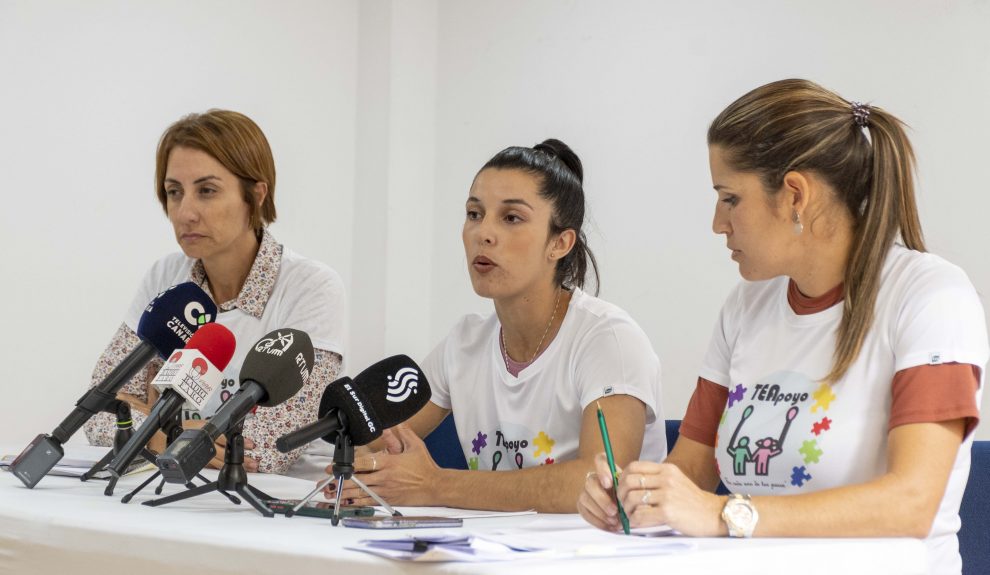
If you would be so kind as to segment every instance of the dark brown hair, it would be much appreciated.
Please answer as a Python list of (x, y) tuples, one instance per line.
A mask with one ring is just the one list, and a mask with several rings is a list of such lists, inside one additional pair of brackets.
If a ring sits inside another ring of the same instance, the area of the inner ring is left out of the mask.
[(499, 152), (484, 165), (479, 172), (489, 168), (500, 169), (517, 169), (536, 176), (540, 183), (539, 195), (550, 202), (552, 210), (549, 232), (551, 236), (572, 228), (576, 235), (575, 244), (568, 254), (557, 262), (555, 273), (555, 285), (584, 287), (589, 269), (589, 264), (595, 280), (595, 295), (599, 291), (600, 277), (596, 260), (587, 243), (587, 239), (582, 229), (585, 215), (585, 204), (583, 186), (583, 167), (581, 161), (569, 146), (557, 139), (548, 139), (530, 148), (524, 147), (509, 147)]

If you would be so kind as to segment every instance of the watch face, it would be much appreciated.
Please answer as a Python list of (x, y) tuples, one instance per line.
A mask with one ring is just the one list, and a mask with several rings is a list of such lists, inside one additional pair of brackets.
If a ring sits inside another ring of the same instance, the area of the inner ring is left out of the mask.
[(748, 525), (753, 521), (753, 510), (746, 504), (742, 502), (733, 501), (731, 505), (726, 509), (726, 513), (729, 519), (735, 524), (741, 527)]

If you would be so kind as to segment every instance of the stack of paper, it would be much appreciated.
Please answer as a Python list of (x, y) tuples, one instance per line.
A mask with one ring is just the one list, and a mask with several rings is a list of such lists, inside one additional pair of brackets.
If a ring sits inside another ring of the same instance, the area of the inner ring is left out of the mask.
[(692, 540), (676, 537), (668, 537), (674, 533), (667, 528), (638, 531), (629, 536), (602, 531), (588, 526), (575, 516), (535, 521), (526, 527), (478, 534), (447, 533), (374, 540), (364, 540), (349, 549), (362, 551), (392, 559), (421, 562), (461, 561), (466, 562), (500, 561), (550, 557), (554, 558), (634, 556), (683, 553), (694, 549), (696, 545)]
[(436, 534), (424, 536), (408, 536), (400, 538), (376, 540), (362, 540), (355, 546), (348, 548), (392, 559), (421, 562), (441, 562), (454, 561), (471, 562), (502, 561), (528, 557), (537, 557), (551, 554), (550, 550), (520, 546), (511, 546), (484, 538), (461, 534)]
[[(53, 476), (80, 477), (87, 472), (96, 464), (98, 460), (63, 458), (47, 473)], [(130, 463), (125, 471), (125, 475), (149, 469), (155, 469), (154, 465), (139, 456)], [(0, 469), (8, 471), (16, 455), (5, 455), (0, 461)], [(110, 473), (104, 468), (93, 475), (93, 479), (110, 479)]]

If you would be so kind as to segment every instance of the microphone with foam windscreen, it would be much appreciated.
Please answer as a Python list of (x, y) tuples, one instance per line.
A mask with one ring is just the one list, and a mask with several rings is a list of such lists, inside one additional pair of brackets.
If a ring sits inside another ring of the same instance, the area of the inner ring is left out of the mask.
[(194, 334), (184, 349), (174, 351), (150, 384), (162, 393), (142, 425), (132, 436), (107, 467), (108, 471), (115, 477), (121, 476), (131, 462), (158, 431), (168, 426), (179, 413), (184, 403), (188, 403), (193, 410), (199, 411), (220, 388), (223, 378), (223, 371), (227, 366), (235, 350), (235, 337), (229, 329), (219, 323), (206, 324)]
[(219, 436), (240, 426), (245, 418), (256, 406), (271, 407), (280, 404), (295, 395), (308, 380), (314, 359), (314, 350), (309, 336), (304, 332), (292, 329), (280, 329), (271, 332), (258, 341), (248, 353), (240, 372), (240, 388), (201, 429), (186, 430), (157, 458), (157, 464), (167, 482), (186, 483), (207, 465), (216, 454), (215, 442)]
[(202, 289), (191, 281), (171, 287), (158, 295), (148, 305), (141, 316), (137, 331), (140, 343), (101, 383), (90, 389), (78, 400), (74, 409), (53, 431), (51, 435), (39, 434), (12, 463), (11, 470), (27, 487), (33, 488), (63, 456), (62, 445), (95, 414), (109, 409), (115, 404), (117, 392), (156, 355), (167, 358), (176, 348), (182, 348), (199, 327), (213, 321), (217, 313), (216, 306)]
[(397, 355), (376, 363), (353, 378), (344, 377), (328, 385), (323, 394), (318, 414), (319, 420), (281, 437), (276, 441), (276, 447), (283, 452), (289, 452), (319, 438), (333, 444), (340, 432), (349, 433), (352, 445), (358, 446), (366, 444), (381, 436), (383, 430), (406, 421), (421, 409), (430, 400), (431, 392), (427, 379), (417, 364), (409, 356)]

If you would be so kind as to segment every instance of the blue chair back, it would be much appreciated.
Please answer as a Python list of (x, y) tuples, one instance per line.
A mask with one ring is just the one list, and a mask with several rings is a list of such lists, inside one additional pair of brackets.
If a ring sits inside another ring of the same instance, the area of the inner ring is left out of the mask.
[[(681, 424), (681, 420), (665, 420), (665, 428), (667, 443), (668, 454), (672, 450), (679, 436), (679, 428)], [(729, 491), (721, 481), (716, 490), (716, 494), (721, 495), (729, 495)]]
[(679, 436), (679, 428), (682, 420), (665, 420), (665, 428), (668, 454), (671, 451)]
[(427, 448), (434, 460), (440, 467), (445, 468), (467, 470), (468, 466), (460, 446), (456, 428), (452, 415), (448, 414), (438, 427), (424, 439)]
[(963, 565), (963, 575), (990, 574), (990, 441), (974, 441), (972, 445), (971, 458), (971, 467), (967, 485), (960, 507), (961, 528), (958, 534), (960, 551)]

